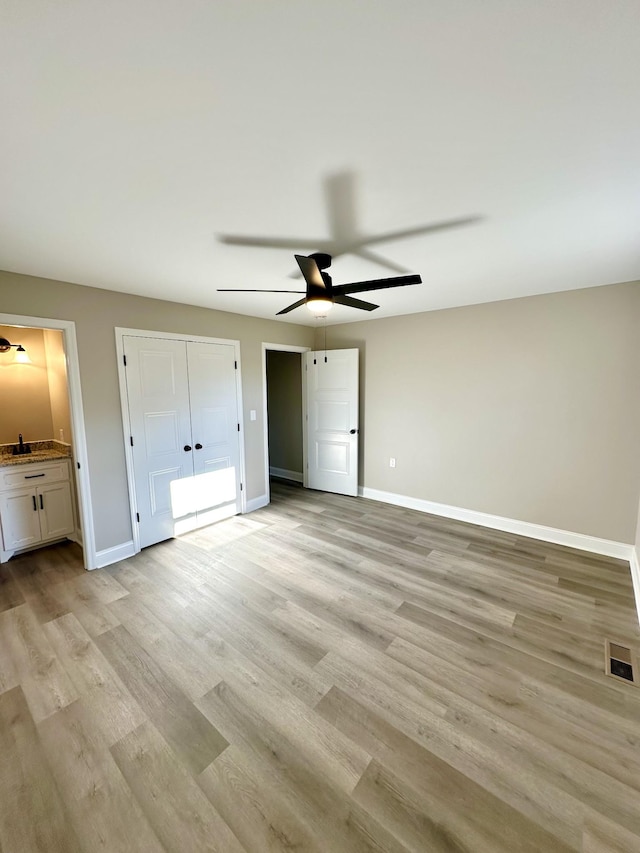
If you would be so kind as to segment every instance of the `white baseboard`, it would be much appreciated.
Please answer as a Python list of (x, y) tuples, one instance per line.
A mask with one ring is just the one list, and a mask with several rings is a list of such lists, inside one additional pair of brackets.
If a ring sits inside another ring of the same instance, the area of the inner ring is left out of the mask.
[(95, 568), (102, 568), (130, 557), (136, 553), (133, 540), (96, 552)]
[(249, 513), (259, 509), (268, 505), (270, 501), (269, 500), (269, 494), (265, 494), (259, 497), (249, 500), (247, 500), (246, 504), (245, 513)]
[(272, 476), (301, 483), (303, 482), (303, 473), (286, 469), (282, 469), (277, 467), (269, 467), (269, 475)]
[(457, 507), (359, 486), (359, 492), (363, 497), (431, 514), (498, 530), (519, 536), (531, 538), (580, 550), (630, 561), (634, 549), (632, 545), (573, 532)]
[(631, 575), (632, 579), (635, 597), (639, 623), (640, 623), (640, 547), (633, 547), (630, 562)]

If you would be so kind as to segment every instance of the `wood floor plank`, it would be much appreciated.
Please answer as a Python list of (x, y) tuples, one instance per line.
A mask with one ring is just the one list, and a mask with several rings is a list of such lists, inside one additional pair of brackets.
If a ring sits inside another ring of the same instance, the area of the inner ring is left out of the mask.
[[(363, 805), (370, 800), (377, 814), (387, 809), (390, 813), (387, 818), (401, 839), (417, 848), (440, 850), (468, 850), (477, 853), (493, 853), (498, 849), (517, 849), (523, 853), (535, 853), (539, 851), (564, 851), (570, 849), (512, 808), (391, 725), (369, 708), (335, 686), (318, 704), (317, 710), (345, 734), (374, 755), (376, 760), (370, 764), (355, 790), (354, 795)], [(382, 768), (395, 775), (395, 781), (389, 786), (394, 803), (372, 803), (381, 796), (374, 791), (378, 784), (377, 777)], [(417, 794), (420, 806), (407, 807)]]
[[(407, 848), (380, 825), (375, 816), (369, 814), (350, 797), (340, 780), (336, 785), (324, 772), (318, 773), (316, 764), (310, 757), (313, 747), (301, 750), (266, 718), (262, 719), (258, 709), (249, 707), (223, 682), (198, 703), (205, 713), (233, 742), (241, 747), (257, 772), (257, 778), (274, 787), (296, 817), (296, 822), (301, 822), (322, 850), (330, 850), (334, 853), (406, 853)], [(271, 819), (275, 826), (279, 826), (281, 815), (279, 807)], [(273, 849), (279, 850), (298, 849), (286, 847), (286, 843)], [(211, 777), (205, 784), (205, 789), (210, 791)], [(280, 842), (290, 837), (285, 833)]]
[(25, 602), (24, 596), (18, 585), (12, 572), (5, 567), (0, 568), (0, 612), (11, 609)]
[(39, 622), (45, 622), (63, 615), (69, 611), (68, 607), (60, 601), (55, 592), (55, 586), (48, 582), (42, 563), (46, 558), (38, 552), (33, 563), (23, 559), (14, 566), (10, 564), (2, 570), (10, 571), (21, 593)]
[[(158, 607), (154, 610), (150, 609), (148, 596), (143, 599), (139, 596), (132, 595), (112, 603), (110, 609), (117, 617), (120, 623), (145, 651), (163, 670), (188, 699), (192, 700), (203, 695), (211, 689), (220, 679), (215, 669), (209, 666), (206, 660), (200, 658), (179, 635), (172, 631), (166, 619), (158, 618), (157, 612), (166, 613), (169, 606), (167, 596), (161, 603), (153, 596), (153, 601)], [(189, 660), (190, 666), (184, 667), (184, 660)]]
[(122, 626), (99, 636), (96, 641), (102, 652), (118, 674), (129, 691), (141, 708), (192, 773), (199, 773), (229, 744), (169, 678), (161, 668)]
[(40, 724), (39, 733), (57, 784), (68, 808), (71, 823), (84, 849), (88, 851), (99, 850), (109, 853), (162, 853), (165, 849), (153, 831), (110, 753), (108, 743), (94, 726), (95, 707), (85, 707), (83, 699), (73, 703)]
[(428, 712), (420, 703), (398, 694), (393, 702), (371, 674), (355, 673), (347, 659), (331, 653), (319, 663), (318, 668), (332, 677), (335, 685), (348, 693), (357, 695), (392, 725), (519, 812), (525, 814), (534, 822), (546, 828), (555, 827), (555, 835), (566, 843), (576, 843), (577, 834), (585, 815), (585, 805), (533, 769), (510, 749), (497, 748), (494, 742), (478, 736), (476, 730), (467, 731), (463, 725), (466, 719), (464, 715), (445, 717)]
[(17, 687), (0, 694), (0, 848), (7, 853), (35, 853), (39, 851), (50, 853), (82, 853), (82, 849), (69, 820), (67, 807), (48, 765), (22, 689)]
[[(353, 793), (353, 797), (369, 812), (377, 815), (379, 821), (390, 830), (414, 853), (421, 853), (425, 850), (467, 851), (475, 853), (494, 853), (498, 845), (504, 845), (508, 840), (503, 830), (504, 824), (493, 824), (493, 831), (489, 831), (488, 821), (482, 827), (474, 826), (472, 821), (460, 828), (462, 810), (469, 807), (464, 793), (466, 786), (459, 791), (457, 801), (444, 802), (441, 798), (431, 799), (432, 789), (426, 794), (414, 790), (406, 781), (373, 760)], [(550, 833), (542, 832), (530, 822), (514, 817), (514, 809), (507, 813), (502, 808), (501, 812), (511, 830), (517, 828), (517, 835), (512, 836), (513, 850), (552, 853), (569, 853), (570, 847), (554, 838)], [(494, 811), (494, 821), (499, 814)]]
[(1, 853), (121, 851), (360, 853), (634, 853), (640, 850), (640, 689), (604, 674), (605, 637), (640, 651), (640, 633), (628, 563), (372, 501), (306, 490), (286, 482), (273, 482), (270, 506), (149, 548), (107, 569), (84, 573), (78, 546), (59, 544), (19, 556), (0, 568), (0, 845)]
[(110, 749), (116, 762), (153, 830), (168, 853), (248, 853), (206, 797), (195, 781), (151, 723), (145, 722)]
[(145, 717), (141, 709), (124, 685), (119, 677), (82, 626), (74, 614), (68, 614), (46, 624), (43, 629), (62, 666), (72, 682), (95, 727), (99, 729), (108, 744), (118, 741), (144, 721)]
[[(272, 626), (261, 621), (255, 615), (253, 619), (243, 619), (243, 614), (236, 609), (228, 609), (207, 599), (205, 604), (213, 617), (215, 628), (212, 635), (221, 638), (276, 681), (280, 683), (307, 704), (312, 705), (328, 690), (327, 682), (316, 674), (312, 667), (327, 653), (311, 642), (300, 643), (296, 637), (292, 642), (284, 630), (278, 632), (277, 622)], [(314, 656), (309, 660), (310, 649)]]
[(324, 853), (326, 846), (324, 841), (315, 837), (307, 822), (298, 815), (287, 800), (287, 794), (282, 785), (275, 783), (275, 774), (267, 775), (258, 768), (251, 755), (246, 755), (241, 746), (233, 745), (222, 754), (197, 777), (198, 783), (216, 809), (248, 851), (306, 850), (310, 853)]
[[(82, 577), (70, 578), (56, 584), (55, 589), (56, 597), (65, 607), (69, 613), (73, 613), (90, 635), (94, 636), (118, 626), (119, 622), (99, 596), (93, 593), (92, 588), (93, 579), (98, 573), (94, 572), (86, 579)], [(78, 580), (86, 580), (81, 585)]]
[(350, 792), (356, 784), (370, 759), (369, 755), (340, 735), (284, 685), (277, 682), (264, 671), (237, 652), (226, 642), (210, 638), (211, 653), (217, 656), (225, 675), (224, 681), (194, 704), (207, 716), (208, 698), (213, 694), (221, 698), (239, 714), (243, 714), (255, 728), (269, 729), (283, 746), (316, 767), (323, 777), (344, 792)]
[(579, 720), (560, 715), (551, 699), (542, 707), (532, 701), (523, 686), (522, 677), (514, 671), (501, 675), (493, 669), (474, 672), (453, 666), (443, 667), (437, 654), (428, 652), (402, 639), (396, 639), (389, 648), (387, 654), (422, 673), (430, 682), (451, 691), (498, 718), (502, 718), (535, 737), (547, 741), (560, 751), (603, 771), (611, 777), (640, 792), (640, 755), (635, 755), (625, 746), (607, 737), (606, 732), (602, 732), (597, 740), (594, 729), (581, 725)]
[(28, 604), (24, 604), (0, 614), (0, 638), (3, 654), (10, 658), (13, 666), (14, 676), (23, 689), (31, 713), (37, 723), (51, 714), (59, 710), (78, 698), (78, 693), (54, 652), (36, 617)]
[(602, 815), (594, 815), (585, 821), (583, 840), (582, 853), (629, 853), (640, 850), (640, 836), (629, 832)]

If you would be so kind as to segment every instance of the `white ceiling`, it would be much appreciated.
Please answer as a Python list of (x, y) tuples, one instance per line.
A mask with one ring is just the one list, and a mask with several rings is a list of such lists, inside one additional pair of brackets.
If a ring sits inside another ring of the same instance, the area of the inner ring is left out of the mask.
[[(295, 288), (293, 250), (229, 246), (218, 239), (223, 234), (300, 237), (303, 254), (318, 248), (312, 240), (329, 238), (327, 187), (352, 188), (355, 220), (365, 236), (478, 215), (477, 224), (377, 244), (372, 248), (389, 261), (423, 275), (424, 285), (370, 294), (382, 306), (373, 314), (336, 306), (332, 321), (349, 321), (640, 279), (640, 3), (632, 0), (332, 0), (3, 0), (0, 26), (1, 107), (0, 267), (8, 270), (269, 318), (296, 296), (216, 293), (216, 287)], [(334, 284), (394, 274), (378, 264), (345, 254), (332, 264)], [(292, 322), (316, 323), (302, 307), (285, 318)]]

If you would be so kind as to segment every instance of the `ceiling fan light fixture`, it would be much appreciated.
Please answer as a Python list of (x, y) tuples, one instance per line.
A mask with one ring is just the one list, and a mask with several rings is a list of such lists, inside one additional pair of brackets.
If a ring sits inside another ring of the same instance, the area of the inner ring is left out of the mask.
[(325, 298), (311, 298), (306, 303), (307, 307), (316, 318), (320, 318), (325, 317), (331, 309), (333, 304), (332, 300)]

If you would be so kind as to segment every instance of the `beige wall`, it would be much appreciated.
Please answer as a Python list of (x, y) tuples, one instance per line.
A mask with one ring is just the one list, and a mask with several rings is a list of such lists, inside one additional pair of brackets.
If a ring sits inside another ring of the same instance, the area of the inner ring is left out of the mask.
[(267, 391), (268, 413), (269, 457), (270, 467), (275, 467), (302, 474), (303, 467), (302, 416), (302, 387), (301, 354), (282, 351), (267, 351)]
[[(2, 272), (0, 276), (0, 311), (12, 314), (24, 314), (26, 305), (31, 316), (71, 320), (76, 324), (96, 540), (96, 549), (101, 550), (118, 545), (131, 539), (114, 332), (116, 326), (240, 340), (247, 476), (246, 490), (249, 501), (265, 493), (262, 409), (262, 341), (311, 347), (313, 330), (307, 327), (227, 313), (48, 280)], [(253, 408), (259, 413), (258, 421), (250, 421), (248, 413)]]
[[(331, 348), (360, 347), (362, 359), (362, 431), (360, 483), (367, 487), (628, 543), (635, 541), (640, 487), (640, 283), (630, 283), (330, 327), (327, 336)], [(396, 469), (388, 467), (392, 456), (398, 460)]]
[(20, 364), (15, 362), (15, 348), (6, 353), (0, 353), (0, 444), (18, 443), (18, 436), (21, 432), (25, 442), (53, 438), (53, 432), (45, 349), (42, 329), (19, 329), (14, 327), (0, 326), (0, 336), (24, 346), (32, 364)]
[[(640, 421), (639, 366), (640, 286), (626, 284), (331, 327), (327, 329), (328, 344), (335, 348), (359, 346), (362, 358), (362, 425), (361, 485), (624, 542), (635, 541), (640, 497), (640, 448), (637, 425)], [(0, 272), (0, 311), (46, 317), (76, 322), (97, 550), (114, 546), (131, 539), (117, 375), (114, 327), (119, 326), (241, 340), (241, 348), (248, 500), (264, 494), (261, 343), (265, 341), (312, 347), (313, 329), (14, 274)], [(3, 396), (0, 422), (17, 435), (18, 427), (9, 423)], [(258, 410), (258, 421), (249, 421), (249, 409)], [(388, 468), (388, 457), (397, 457), (397, 468)], [(27, 346), (32, 359), (37, 348)]]
[[(69, 444), (73, 444), (70, 414), (66, 362), (63, 341), (63, 335), (61, 331), (48, 329), (43, 332), (47, 366), (52, 425), (52, 437), (57, 440), (62, 440)], [(62, 429), (62, 438), (59, 434)]]

